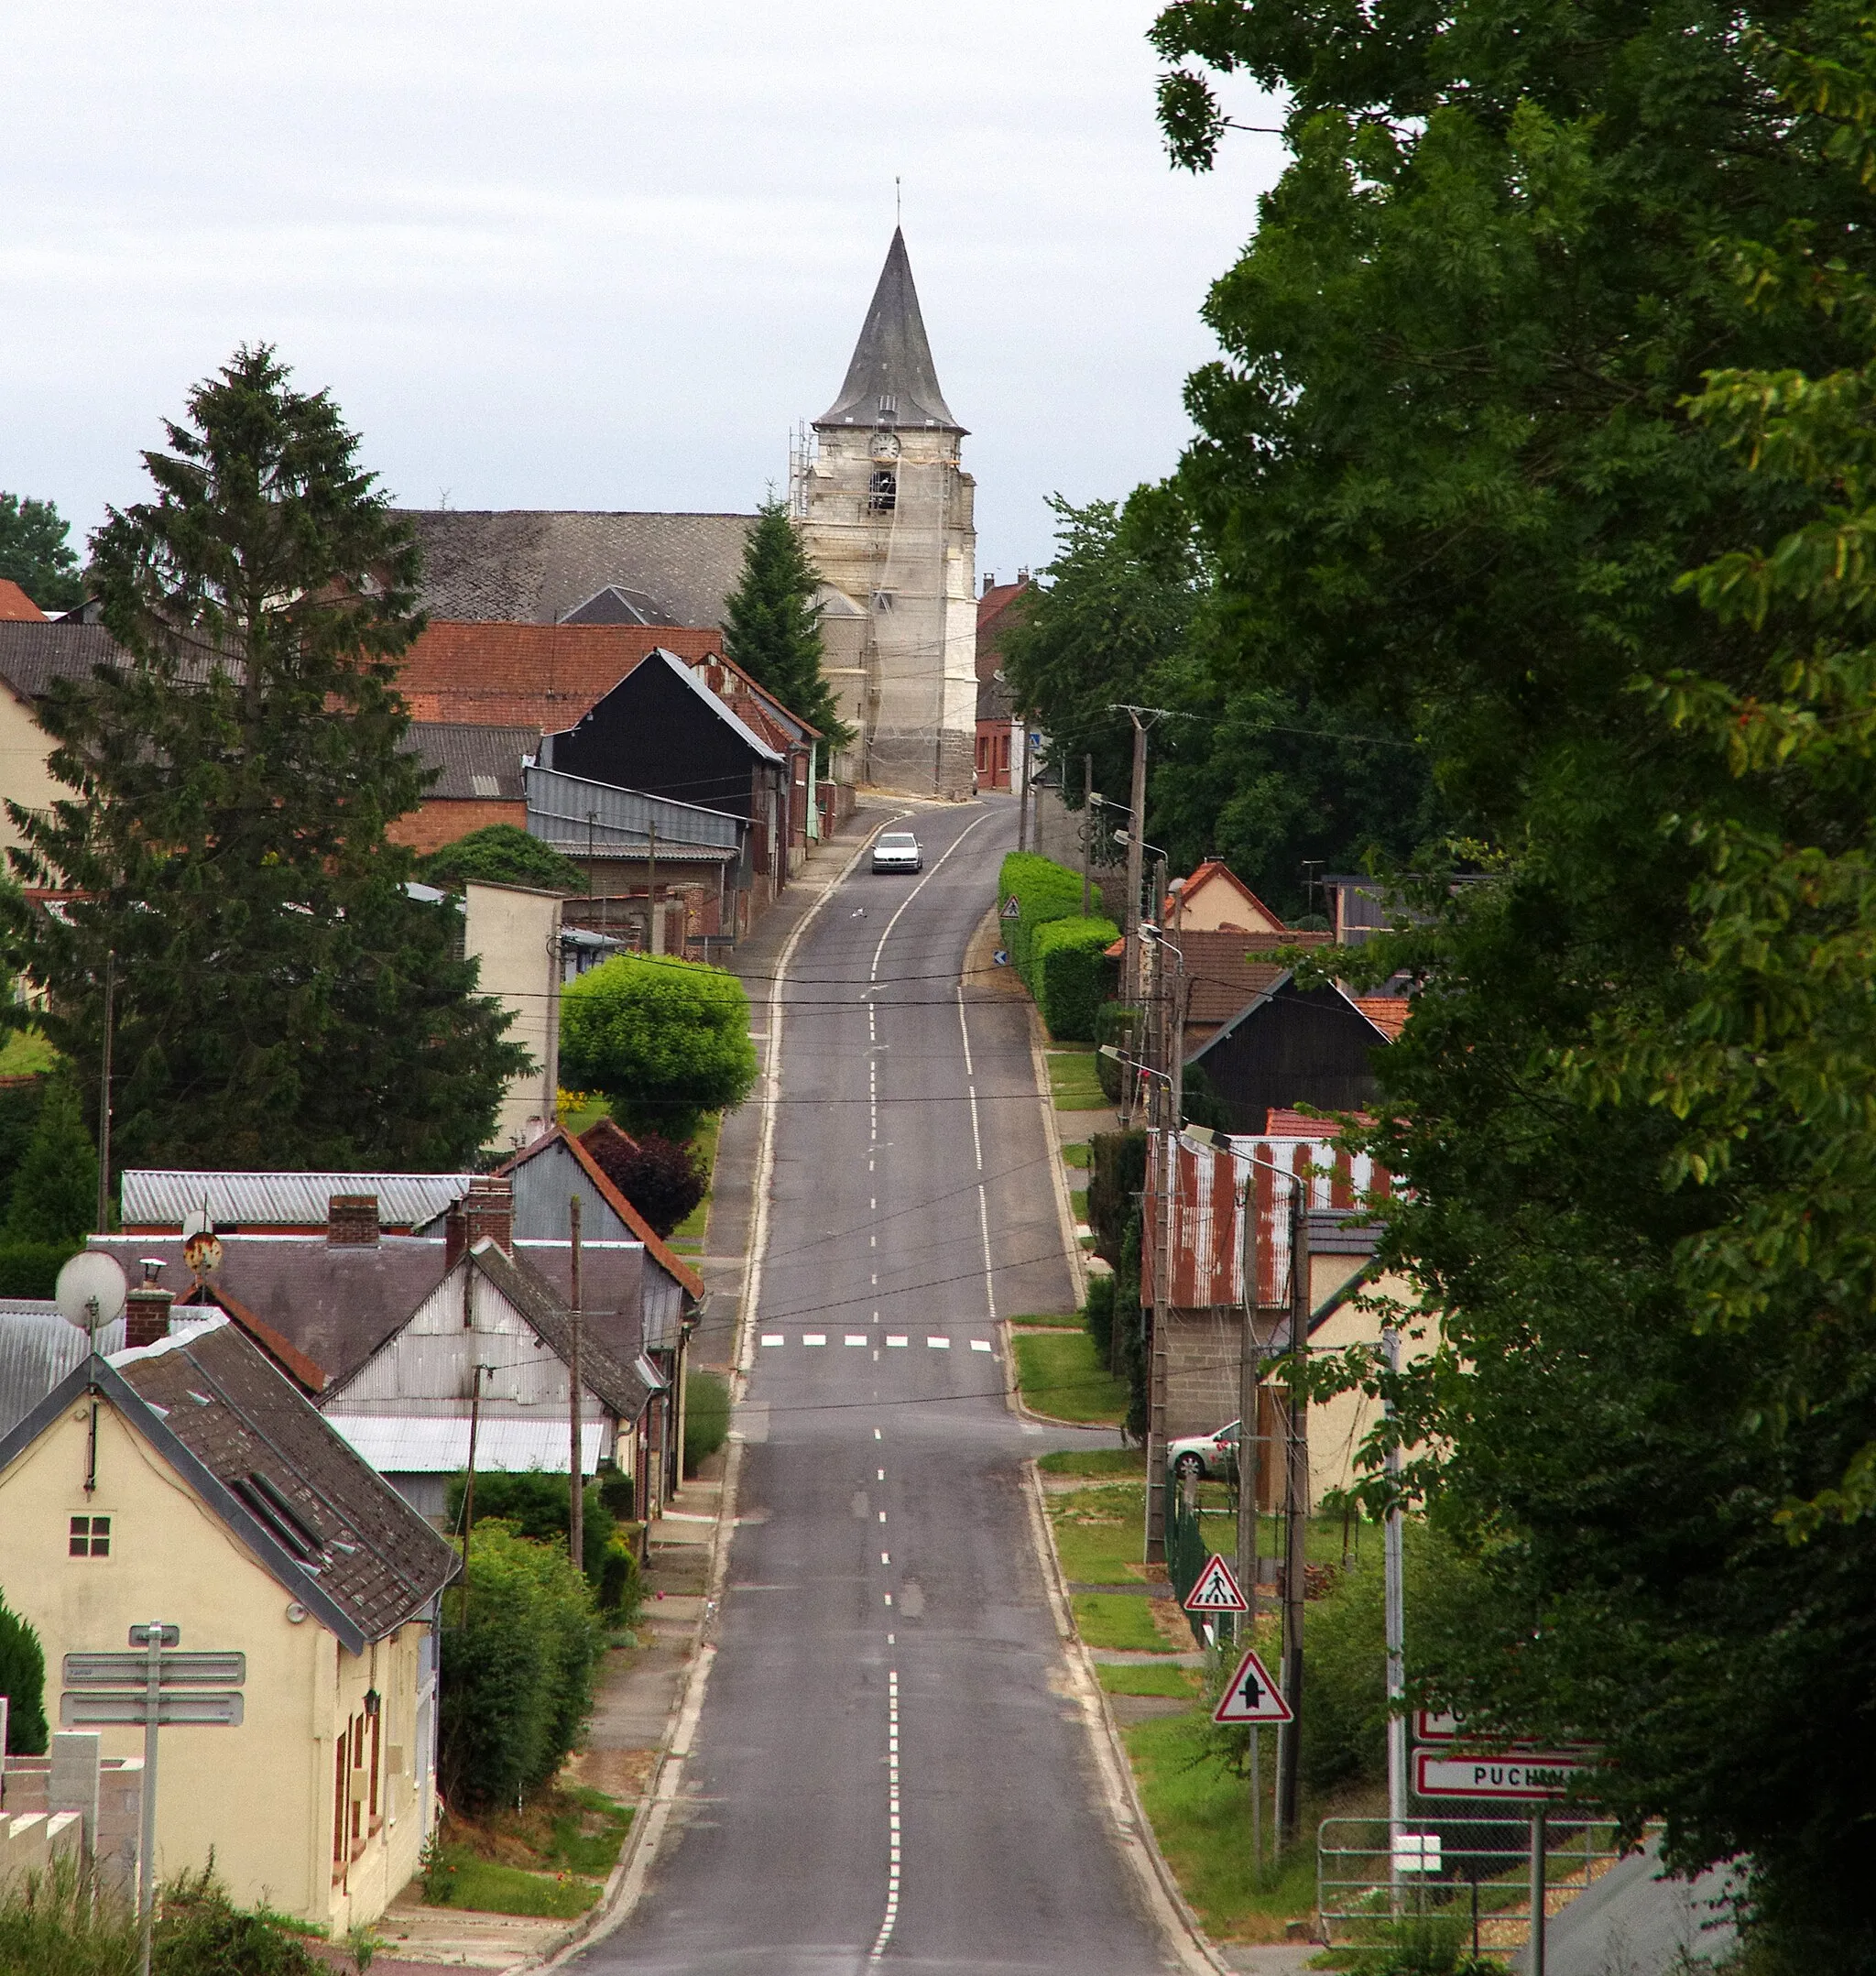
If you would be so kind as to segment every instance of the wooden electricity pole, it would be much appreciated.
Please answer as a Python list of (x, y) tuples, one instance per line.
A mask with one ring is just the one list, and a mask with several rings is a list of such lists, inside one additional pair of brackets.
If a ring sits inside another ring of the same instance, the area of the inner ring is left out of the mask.
[(1309, 1476), (1304, 1374), (1309, 1317), (1309, 1265), (1307, 1206), (1310, 1181), (1306, 1172), (1294, 1179), (1292, 1220), (1287, 1428), (1286, 1540), (1284, 1576), (1283, 1687), (1292, 1719), (1282, 1726), (1278, 1785), (1278, 1824), (1282, 1844), (1294, 1844), (1300, 1819), (1300, 1744), (1304, 1679), (1303, 1637)]
[(100, 1236), (109, 1234), (109, 1212), (112, 1111), (111, 1092), (115, 1018), (115, 952), (106, 955), (104, 984), (101, 1076), (98, 1136), (99, 1163), (96, 1210), (96, 1231)]
[(584, 1569), (584, 1479), (583, 1441), (582, 1231), (583, 1198), (577, 1191), (570, 1196), (570, 1279), (572, 1345), (570, 1372), (570, 1558), (575, 1571)]
[(1089, 917), (1091, 912), (1091, 870), (1092, 850), (1095, 826), (1092, 753), (1084, 756), (1084, 821), (1082, 835), (1083, 917)]

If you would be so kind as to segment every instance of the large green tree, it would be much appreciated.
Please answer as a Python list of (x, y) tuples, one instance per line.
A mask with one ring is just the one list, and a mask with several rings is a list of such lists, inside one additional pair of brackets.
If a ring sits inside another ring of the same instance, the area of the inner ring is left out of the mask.
[(1124, 505), (1097, 500), (1079, 508), (1057, 497), (1058, 553), (1005, 639), (1005, 670), (1020, 702), (1039, 718), (1068, 804), (1079, 808), (1085, 756), (1093, 756), (1096, 791), (1123, 802), (1130, 790), (1131, 725), (1118, 706), (1129, 703), (1172, 710), (1153, 726), (1149, 744), (1147, 834), (1179, 870), (1219, 856), (1279, 912), (1296, 918), (1312, 906), (1305, 869), (1362, 871), (1373, 861), (1403, 864), (1437, 828), (1440, 812), (1423, 750), (1380, 709), (1345, 708), (1298, 685), (1246, 681), (1218, 661), (1227, 650), (1215, 568), (1176, 484), (1139, 487)]
[(71, 609), (85, 599), (85, 588), (75, 552), (68, 543), (70, 527), (50, 501), (0, 492), (0, 576), (16, 582), (42, 611), (52, 613)]
[[(1440, 1316), (1438, 1349), (1391, 1385), (1415, 1488), (1483, 1573), (1480, 1618), (1435, 1636), (1421, 1659), (1437, 1691), (1488, 1725), (1604, 1744), (1603, 1792), (1629, 1821), (1663, 1815), (1677, 1863), (1749, 1855), (1761, 1952), (1792, 1968), (1876, 1969), (1867, 1867), (1876, 1737), (1876, 1521), (1865, 1514), (1866, 1396), (1876, 1362), (1865, 1254), (1876, 1173), (1867, 1142), (1871, 934), (1864, 893), (1872, 775), (1858, 474), (1867, 443), (1870, 49), (1855, 11), (1833, 5), (1457, 5), (1437, 12), (1199, 1), (1162, 15), (1162, 110), (1177, 156), (1201, 165), (1227, 133), (1205, 66), (1282, 92), (1293, 159), (1206, 312), (1227, 352), (1188, 390), (1200, 433), (1180, 476), (1218, 562), (1235, 665), (1244, 680), (1374, 704), (1425, 735), (1478, 879), (1450, 895), (1434, 871), (1421, 901), (1435, 920), (1373, 956), (1421, 976), (1414, 1020), (1385, 1058), (1380, 1152), (1410, 1182), (1389, 1238)], [(1776, 416), (1801, 397), (1814, 415), (1805, 436)]]
[(820, 730), (830, 750), (845, 748), (855, 738), (854, 730), (842, 721), (834, 695), (822, 671), (824, 653), (816, 594), (822, 580), (802, 546), (785, 501), (774, 497), (762, 503), (747, 539), (741, 577), (725, 602), (724, 653), (792, 712)]
[(49, 693), (40, 715), (55, 743), (49, 766), (71, 792), (42, 813), (8, 806), (25, 845), (8, 856), (25, 881), (82, 895), (49, 915), (13, 894), (0, 898), (20, 968), (49, 997), (40, 1025), (96, 1091), (107, 967), (115, 979), (115, 1155), (125, 1163), (420, 1168), (459, 1165), (486, 1140), (506, 1078), (526, 1066), (526, 1054), (501, 1039), (509, 1018), (476, 993), (474, 964), (461, 959), (457, 908), (410, 898), (411, 853), (387, 842), (386, 825), (420, 800), (424, 771), (400, 747), (409, 718), (393, 684), (396, 661), (422, 624), (412, 605), (418, 557), (408, 526), (391, 513), (328, 394), (298, 392), (271, 349), (246, 349), (190, 394), (186, 420), (166, 423), (167, 447), (143, 455), (157, 497), (111, 513), (94, 540), (92, 573), (122, 660)]

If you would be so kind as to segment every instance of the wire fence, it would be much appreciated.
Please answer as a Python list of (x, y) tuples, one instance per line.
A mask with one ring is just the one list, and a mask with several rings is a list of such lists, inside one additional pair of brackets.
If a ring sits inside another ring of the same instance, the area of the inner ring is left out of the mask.
[[(1330, 1818), (1318, 1828), (1316, 1905), (1319, 1938), (1330, 1944), (1372, 1941), (1380, 1927), (1403, 1918), (1445, 1920), (1478, 1954), (1497, 1956), (1522, 1949), (1531, 1942), (1533, 1891), (1532, 1821), (1508, 1810), (1497, 1816), (1411, 1818), (1395, 1842), (1386, 1818)], [(1544, 1914), (1552, 1917), (1624, 1855), (1615, 1842), (1615, 1827), (1606, 1819), (1565, 1818), (1550, 1807), (1544, 1819)]]

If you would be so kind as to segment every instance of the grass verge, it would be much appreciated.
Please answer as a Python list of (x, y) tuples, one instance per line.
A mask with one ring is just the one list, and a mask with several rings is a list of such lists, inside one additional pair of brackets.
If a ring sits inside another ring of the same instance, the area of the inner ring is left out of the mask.
[(1175, 1665), (1101, 1665), (1095, 1669), (1102, 1687), (1110, 1694), (1135, 1697), (1191, 1699), (1200, 1691), (1200, 1679), (1196, 1670)]
[(1084, 1328), (1083, 1314), (1079, 1311), (1062, 1314), (1031, 1314), (1013, 1316), (1007, 1321), (1012, 1326), (1019, 1327), (1043, 1327), (1064, 1330), (1078, 1330)]
[(1072, 1605), (1077, 1631), (1085, 1643), (1093, 1648), (1170, 1654), (1179, 1651), (1162, 1637), (1154, 1621), (1149, 1599), (1138, 1595), (1093, 1593), (1073, 1595)]
[(1118, 1449), (1064, 1450), (1038, 1457), (1038, 1469), (1044, 1474), (1068, 1478), (1102, 1478), (1140, 1475), (1144, 1473), (1144, 1450), (1139, 1447)]
[(1070, 1197), (1072, 1212), (1074, 1219), (1078, 1224), (1086, 1224), (1087, 1218), (1088, 1192), (1085, 1189), (1072, 1190)]
[(708, 1219), (714, 1191), (714, 1172), (721, 1129), (721, 1114), (712, 1113), (705, 1116), (692, 1141), (692, 1145), (702, 1160), (708, 1180), (704, 1196), (696, 1207), (672, 1231), (672, 1242), (703, 1242), (706, 1237)]
[(1079, 1170), (1088, 1170), (1091, 1166), (1091, 1144), (1086, 1141), (1063, 1143), (1060, 1151), (1064, 1163), (1070, 1167)]
[(439, 1864), (443, 1898), (429, 1905), (517, 1916), (573, 1919), (586, 1912), (597, 1900), (603, 1889), (597, 1882), (563, 1872), (553, 1875), (505, 1865), (479, 1858), (468, 1846), (444, 1846)]
[(1139, 1584), (1143, 1575), (1140, 1568), (1144, 1515), (1144, 1483), (1122, 1482), (1115, 1486), (1092, 1488), (1053, 1497), (1048, 1506), (1057, 1550), (1064, 1577), (1072, 1582), (1100, 1584)]
[(1126, 1383), (1114, 1378), (1097, 1356), (1092, 1339), (1081, 1329), (1045, 1335), (1017, 1336), (1012, 1339), (1019, 1386), (1024, 1403), (1036, 1412), (1076, 1424), (1118, 1425), (1126, 1414), (1129, 1396)]
[(529, 1917), (575, 1918), (593, 1905), (616, 1861), (634, 1816), (631, 1808), (592, 1788), (561, 1784), (543, 1792), (517, 1810), (500, 1810), (475, 1820), (453, 1813), (447, 1816), (438, 1864), (422, 1877), (428, 1905)]
[(1100, 1088), (1093, 1051), (1074, 1052), (1058, 1045), (1048, 1053), (1052, 1098), (1058, 1112), (1108, 1109), (1111, 1104)]

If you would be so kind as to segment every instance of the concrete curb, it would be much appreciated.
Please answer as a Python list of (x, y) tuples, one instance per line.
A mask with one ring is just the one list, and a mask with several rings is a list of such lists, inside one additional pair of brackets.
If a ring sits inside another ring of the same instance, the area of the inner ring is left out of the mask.
[(1074, 1232), (1075, 1227), (1062, 1153), (1062, 1141), (1053, 1099), (1053, 1089), (1043, 1047), (1044, 1029), (1032, 999), (1026, 998), (1029, 1024), (1029, 1038), (1032, 1064), (1042, 1117), (1065, 1255), (1068, 1261), (1078, 1308), (1085, 1306), (1087, 1293), (1085, 1259)]
[(1039, 1469), (1033, 1459), (1026, 1459), (1023, 1468), (1032, 1537), (1068, 1670), (1070, 1694), (1081, 1712), (1120, 1850), (1138, 1878), (1146, 1902), (1186, 1970), (1214, 1976), (1233, 1976), (1230, 1968), (1209, 1940), (1161, 1851), (1153, 1829), (1140, 1804), (1129, 1760), (1086, 1647), (1074, 1629), (1069, 1596), (1050, 1529)]

